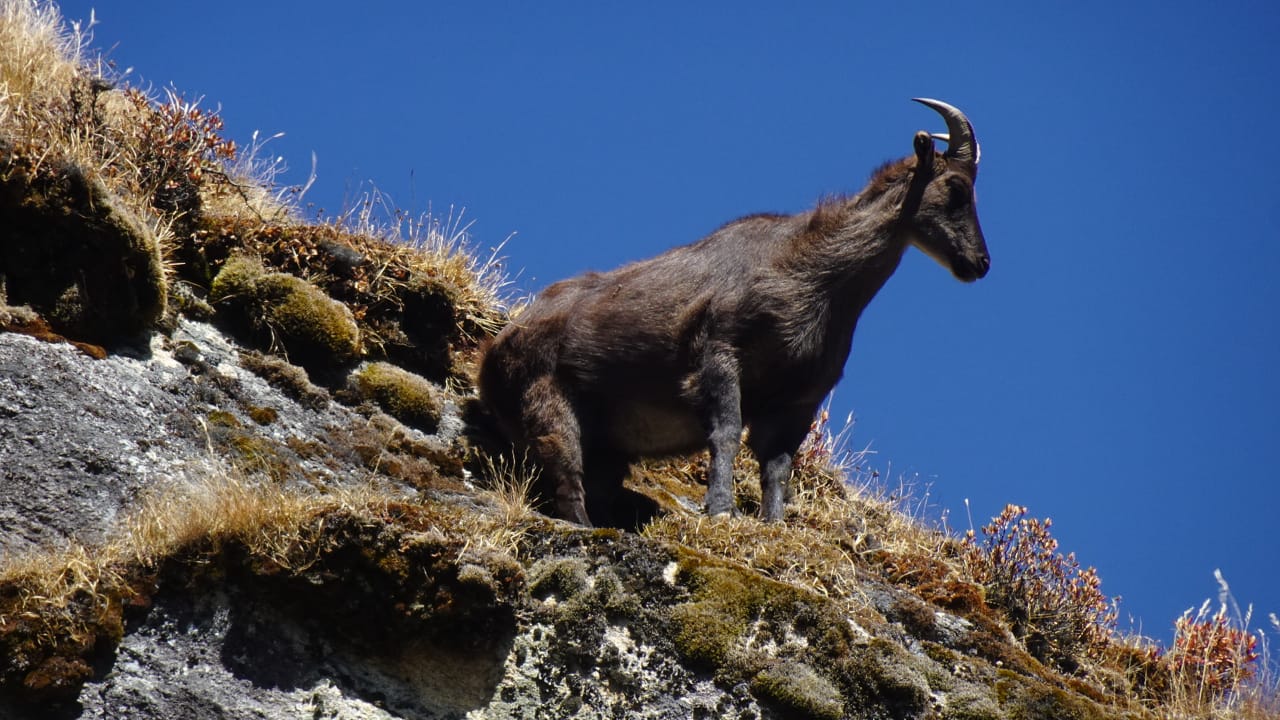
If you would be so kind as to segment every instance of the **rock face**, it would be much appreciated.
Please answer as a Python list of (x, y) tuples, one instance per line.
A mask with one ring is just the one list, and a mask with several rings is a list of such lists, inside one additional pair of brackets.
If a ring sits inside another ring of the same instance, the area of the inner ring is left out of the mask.
[[(239, 348), (207, 324), (183, 321), (171, 336), (151, 335), (148, 344), (95, 360), (68, 343), (43, 342), (20, 333), (0, 333), (0, 474), (0, 519), (6, 531), (0, 538), (0, 551), (13, 552), (73, 539), (94, 543), (104, 540), (120, 509), (132, 503), (141, 492), (161, 482), (187, 480), (213, 472), (216, 447), (233, 447), (239, 438), (231, 423), (246, 429), (243, 435), (278, 444), (282, 462), (295, 466), (293, 475), (334, 476), (335, 471), (297, 456), (283, 442), (291, 437), (319, 437), (326, 427), (365, 421), (347, 408), (327, 402), (321, 410), (305, 408), (239, 364)], [(258, 426), (249, 415), (258, 408), (270, 408), (279, 415), (269, 428)], [(259, 434), (249, 435), (252, 427), (262, 427)]]
[[(135, 573), (121, 592), (119, 632), (101, 632), (65, 658), (34, 656), (13, 619), (0, 618), (0, 640), (9, 652), (0, 708), (3, 718), (587, 718), (979, 718), (1124, 716), (1026, 671), (1000, 667), (976, 650), (974, 623), (933, 608), (902, 590), (867, 579), (868, 610), (854, 618), (828, 599), (688, 548), (617, 530), (586, 530), (535, 515), (504, 525), (492, 495), (474, 491), (457, 453), (463, 427), (457, 401), (446, 402), (434, 436), (404, 426), (369, 406), (344, 406), (295, 376), (202, 321), (179, 320), (170, 335), (154, 334), (144, 346), (95, 359), (71, 345), (0, 332), (0, 519), (5, 562), (33, 550), (69, 542), (107, 543), (138, 498), (236, 466), (310, 494), (374, 479), (384, 487), (378, 503), (334, 503), (316, 511), (293, 549), (275, 556), (242, 539), (195, 541)], [(35, 682), (79, 661), (86, 669), (65, 679)], [(492, 539), (495, 532), (515, 527), (508, 543)]]

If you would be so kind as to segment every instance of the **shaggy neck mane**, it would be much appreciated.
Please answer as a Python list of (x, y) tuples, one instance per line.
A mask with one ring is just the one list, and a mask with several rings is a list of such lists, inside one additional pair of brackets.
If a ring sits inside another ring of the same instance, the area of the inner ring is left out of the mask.
[(914, 156), (888, 163), (877, 170), (865, 188), (855, 196), (824, 199), (811, 212), (795, 216), (794, 221), (802, 224), (794, 238), (774, 280), (790, 302), (782, 304), (795, 315), (781, 320), (786, 344), (799, 353), (805, 348), (843, 348), (846, 355), (859, 314), (896, 269), (906, 249), (906, 239), (899, 230), (899, 218), (915, 165)]
[(841, 285), (851, 285), (858, 295), (862, 289), (870, 290), (864, 301), (869, 300), (898, 265), (906, 246), (905, 238), (898, 231), (901, 210), (915, 168), (915, 157), (909, 157), (885, 164), (875, 172), (865, 188), (855, 196), (824, 199), (810, 212), (796, 218), (807, 223), (794, 239), (786, 264), (796, 279), (827, 294), (841, 294)]

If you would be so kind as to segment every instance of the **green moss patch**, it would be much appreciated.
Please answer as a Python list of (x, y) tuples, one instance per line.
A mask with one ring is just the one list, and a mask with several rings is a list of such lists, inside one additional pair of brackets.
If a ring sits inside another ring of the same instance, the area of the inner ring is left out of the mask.
[(995, 686), (995, 693), (1004, 714), (1010, 720), (1037, 720), (1041, 718), (1053, 718), (1057, 720), (1104, 720), (1109, 718), (1138, 717), (1138, 715), (1126, 713), (1098, 705), (1080, 696), (1042, 682), (1035, 682), (1008, 670), (1000, 670)]
[(759, 615), (770, 598), (764, 589), (762, 579), (744, 571), (723, 567), (693, 567), (683, 571), (693, 595), (692, 600), (673, 608), (671, 617), (676, 648), (687, 660), (710, 669), (719, 670), (741, 658), (735, 657), (740, 647), (740, 641), (752, 618)]
[(875, 638), (846, 655), (834, 655), (837, 673), (847, 692), (857, 699), (857, 706), (880, 706), (886, 708), (893, 717), (917, 717), (931, 706), (930, 684), (927, 679), (929, 661), (925, 658), (911, 654), (900, 645), (882, 638)]
[(292, 361), (312, 371), (331, 371), (351, 364), (360, 357), (363, 348), (359, 330), (351, 313), (345, 306), (302, 279), (282, 273), (269, 273), (256, 258), (240, 255), (228, 260), (212, 283), (209, 297), (218, 309), (219, 314), (233, 329), (248, 333), (255, 342), (278, 349)]
[(553, 558), (535, 564), (530, 570), (530, 593), (537, 598), (546, 598), (554, 596), (562, 600), (566, 600), (576, 598), (590, 587), (589, 568), (586, 562), (579, 558)]
[(843, 698), (836, 687), (806, 664), (793, 661), (783, 661), (760, 671), (751, 682), (751, 688), (754, 694), (776, 706), (789, 717), (812, 718), (816, 720), (839, 720), (844, 714)]
[(359, 395), (373, 401), (384, 411), (401, 422), (429, 433), (437, 429), (441, 416), (441, 405), (436, 389), (422, 377), (385, 362), (375, 362), (367, 364), (352, 375), (351, 383)]
[(844, 715), (844, 699), (858, 683), (842, 660), (862, 650), (855, 646), (847, 620), (830, 601), (765, 577), (751, 570), (718, 564), (690, 553), (682, 559), (677, 581), (689, 587), (689, 599), (671, 609), (672, 640), (678, 653), (695, 666), (711, 671), (720, 684), (731, 687), (746, 681), (758, 700), (777, 709), (787, 717), (833, 718)]

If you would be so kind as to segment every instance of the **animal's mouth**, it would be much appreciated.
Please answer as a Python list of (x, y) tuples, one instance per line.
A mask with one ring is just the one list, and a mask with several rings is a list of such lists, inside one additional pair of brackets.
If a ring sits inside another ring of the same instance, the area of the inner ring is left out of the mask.
[(956, 258), (952, 263), (952, 272), (955, 277), (965, 282), (973, 282), (986, 276), (990, 268), (990, 257), (983, 255), (975, 261), (968, 258)]

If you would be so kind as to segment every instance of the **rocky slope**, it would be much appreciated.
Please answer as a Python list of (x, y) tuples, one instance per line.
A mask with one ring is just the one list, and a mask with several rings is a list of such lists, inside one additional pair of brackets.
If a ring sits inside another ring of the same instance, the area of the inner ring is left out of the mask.
[[(509, 319), (492, 273), (438, 224), (376, 219), (361, 211), (340, 222), (305, 223), (253, 159), (219, 136), (220, 121), (175, 93), (160, 101), (100, 78), (80, 58), (80, 28), (70, 34), (48, 3), (0, 1), (0, 718), (939, 718), (978, 719), (1145, 717), (1168, 680), (1150, 654), (1120, 646), (1076, 652), (989, 597), (967, 568), (965, 545), (918, 524), (841, 477), (821, 425), (803, 455), (787, 523), (764, 525), (749, 515), (712, 521), (700, 515), (701, 459), (639, 465), (628, 485), (639, 522), (624, 528), (586, 529), (541, 516), (527, 498), (531, 475), (487, 428), (470, 380), (483, 341)], [(739, 466), (739, 506), (759, 504), (757, 469), (745, 457)]]
[[(857, 604), (784, 582), (701, 547), (630, 531), (583, 529), (538, 515), (480, 487), (463, 413), (471, 391), (461, 380), (428, 385), (440, 408), (426, 430), (401, 423), (347, 378), (321, 388), (265, 345), (227, 332), (236, 322), (173, 316), (167, 325), (101, 351), (35, 332), (37, 311), (10, 307), (0, 342), (0, 517), (7, 572), (0, 585), (1, 717), (529, 718), (844, 717), (926, 718), (1117, 717), (1131, 713), (1105, 704), (1105, 694), (1059, 676), (1029, 656), (999, 624), (954, 598), (950, 609), (890, 584), (868, 564), (849, 567)], [(157, 513), (173, 524), (208, 501), (270, 505), (284, 498), (311, 498), (250, 532), (225, 530), (216, 524), (150, 551), (129, 530)], [(58, 558), (74, 543), (110, 560), (51, 605), (31, 604), (35, 575), (21, 570), (30, 553)], [(668, 511), (697, 521), (672, 493), (696, 498), (699, 487), (639, 486)], [(727, 520), (726, 531), (756, 532), (753, 519)], [(370, 367), (358, 364), (348, 371), (356, 379)], [(53, 617), (28, 617), (37, 605)]]

